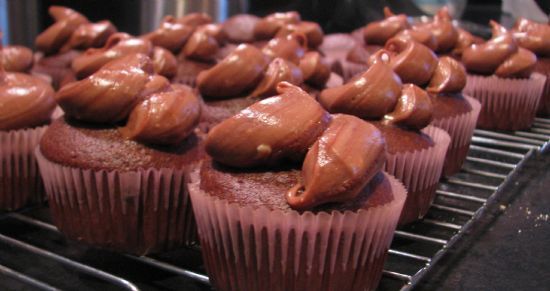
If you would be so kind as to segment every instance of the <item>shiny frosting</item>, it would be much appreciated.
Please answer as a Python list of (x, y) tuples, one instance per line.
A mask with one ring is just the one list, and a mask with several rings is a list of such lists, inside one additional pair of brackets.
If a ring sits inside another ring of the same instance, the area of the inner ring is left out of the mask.
[(55, 108), (54, 91), (48, 83), (37, 77), (26, 74), (15, 72), (4, 72), (0, 67), (0, 130), (17, 130), (46, 124), (50, 121), (51, 115)]
[(421, 129), (429, 125), (432, 120), (433, 114), (433, 105), (430, 96), (421, 88), (413, 84), (404, 84), (400, 96), (394, 110), (390, 113), (384, 116), (385, 122), (402, 127), (413, 129)]
[(329, 63), (323, 58), (319, 52), (313, 51), (305, 53), (304, 57), (300, 60), (299, 67), (302, 72), (304, 82), (317, 87), (324, 87), (330, 77), (331, 73), (331, 69)]
[(398, 38), (391, 38), (386, 44), (385, 48), (393, 53), (390, 63), (393, 69), (400, 77), (404, 83), (412, 83), (421, 86), (428, 83), (437, 65), (437, 56), (427, 47), (422, 44), (415, 41)]
[(324, 35), (323, 31), (319, 24), (316, 23), (316, 22), (302, 21), (297, 24), (288, 24), (279, 29), (275, 37), (282, 37), (290, 34), (295, 33), (303, 34), (306, 38), (307, 42), (307, 46), (311, 49), (315, 49), (321, 45), (323, 41)]
[(457, 28), (458, 36), (455, 46), (452, 51), (452, 54), (459, 57), (461, 56), (463, 51), (471, 45), (475, 43), (479, 42), (479, 40), (466, 30), (459, 28)]
[(147, 39), (152, 42), (155, 46), (159, 46), (167, 49), (175, 53), (180, 50), (191, 35), (194, 30), (192, 26), (183, 24), (177, 21), (177, 19), (172, 16), (166, 16), (161, 23), (159, 27), (155, 30), (149, 33), (144, 35), (143, 38)]
[(212, 18), (207, 14), (206, 13), (198, 12), (193, 12), (195, 13), (190, 13), (176, 19), (177, 22), (184, 25), (191, 26), (193, 29), (199, 26), (211, 23), (213, 22)]
[(380, 21), (369, 23), (363, 30), (363, 34), (366, 44), (379, 45), (384, 45), (386, 42), (388, 40), (399, 32), (410, 27), (410, 25), (406, 15), (402, 14), (394, 15), (388, 7), (384, 8), (385, 19)]
[(425, 26), (415, 26), (411, 28), (403, 30), (396, 34), (395, 37), (405, 40), (413, 40), (421, 43), (432, 50), (434, 50), (437, 48), (437, 44), (436, 39), (433, 33), (429, 27)]
[(431, 93), (457, 93), (462, 91), (466, 84), (466, 71), (463, 65), (458, 61), (448, 56), (444, 56), (440, 57), (436, 68), (432, 76), (428, 86), (426, 90)]
[(513, 28), (514, 36), (516, 40), (520, 46), (533, 52), (539, 56), (546, 57), (550, 57), (550, 25), (546, 23), (539, 23), (523, 18), (519, 18), (516, 22)]
[(46, 54), (52, 54), (58, 52), (61, 47), (70, 39), (72, 34), (81, 25), (89, 22), (87, 18), (74, 10), (65, 7), (57, 6), (51, 6), (48, 11), (52, 18), (54, 19), (55, 23), (38, 35), (35, 41), (36, 48)]
[(300, 59), (304, 56), (307, 45), (307, 41), (304, 35), (299, 33), (293, 33), (282, 37), (279, 37), (272, 39), (262, 48), (262, 52), (266, 55), (272, 58), (279, 57), (285, 59), (299, 65)]
[(439, 53), (447, 52), (454, 48), (458, 39), (458, 32), (452, 23), (452, 19), (449, 13), (447, 6), (443, 6), (434, 16), (433, 21), (425, 24), (420, 24), (419, 27), (423, 27), (432, 33), (435, 39), (436, 46), (434, 50)]
[(298, 66), (286, 60), (279, 58), (275, 58), (268, 66), (262, 79), (253, 91), (253, 92), (248, 95), (251, 97), (269, 97), (277, 94), (277, 86), (279, 83), (284, 81), (294, 85), (301, 85), (303, 82), (303, 77), (302, 72)]
[(86, 23), (82, 24), (72, 33), (70, 38), (63, 46), (60, 50), (60, 52), (64, 52), (73, 49), (86, 49), (92, 47), (99, 47), (103, 46), (111, 35), (117, 32), (116, 27), (109, 21), (104, 20), (96, 23)]
[(314, 98), (298, 87), (286, 82), (280, 82), (276, 88), (279, 95), (262, 100), (241, 111), (236, 115), (220, 123), (211, 129), (205, 142), (206, 150), (214, 160), (229, 166), (243, 168), (277, 164), (289, 160), (299, 161), (327, 127), (330, 119), (329, 115)]
[(28, 48), (22, 46), (12, 45), (14, 46), (4, 46), (0, 48), (0, 59), (1, 65), (5, 71), (12, 72), (24, 72), (28, 71), (31, 67), (33, 63), (33, 52)]
[(177, 60), (175, 56), (168, 50), (162, 47), (157, 47), (153, 48), (153, 53), (151, 57), (154, 67), (154, 71), (159, 74), (168, 78), (175, 76), (177, 72)]
[(198, 27), (193, 33), (186, 43), (183, 48), (183, 52), (186, 57), (192, 59), (203, 61), (211, 61), (215, 59), (215, 55), (219, 50), (221, 43), (219, 42), (224, 40), (220, 24), (207, 24)]
[(354, 63), (363, 64), (367, 65), (370, 57), (370, 56), (369, 52), (361, 45), (356, 45), (350, 50), (349, 50), (346, 56), (346, 60)]
[(287, 203), (294, 209), (306, 210), (325, 203), (343, 202), (353, 200), (383, 167), (385, 162), (385, 142), (381, 132), (373, 125), (353, 116), (337, 114), (333, 116), (331, 123), (307, 153), (302, 168), (302, 181), (290, 189), (286, 194)]
[(357, 116), (364, 119), (378, 119), (382, 117), (393, 109), (401, 92), (402, 83), (399, 77), (392, 69), (388, 62), (389, 58), (388, 52), (381, 50), (372, 56), (372, 64), (368, 70), (344, 85), (323, 90), (320, 95), (319, 101), (330, 113), (345, 113)]
[(254, 31), (254, 37), (258, 40), (265, 40), (273, 38), (277, 33), (280, 29), (289, 24), (297, 24), (301, 21), (301, 17), (298, 13), (294, 11), (288, 12), (279, 12), (271, 14), (261, 19), (255, 24)]
[(526, 77), (530, 75), (533, 70), (536, 63), (536, 55), (527, 50), (518, 48), (517, 44), (512, 33), (509, 32), (498, 23), (491, 21), (492, 31), (492, 38), (483, 44), (474, 44), (464, 50), (462, 56), (462, 61), (468, 71), (475, 73), (486, 74), (494, 74), (499, 77), (507, 78), (520, 77)]
[(197, 87), (199, 91), (203, 96), (213, 98), (227, 98), (244, 94), (247, 91), (254, 88), (262, 79), (264, 70), (269, 62), (268, 58), (258, 49), (251, 45), (245, 44), (241, 44), (232, 52), (221, 61), (213, 67), (207, 70), (200, 72), (197, 78)]

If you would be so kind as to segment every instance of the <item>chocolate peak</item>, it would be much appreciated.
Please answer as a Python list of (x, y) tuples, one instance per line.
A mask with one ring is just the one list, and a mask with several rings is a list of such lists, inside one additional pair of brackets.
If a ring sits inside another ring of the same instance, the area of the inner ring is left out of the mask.
[(200, 12), (196, 12), (194, 13), (190, 13), (179, 18), (176, 21), (181, 24), (192, 27), (194, 29), (199, 26), (208, 24), (213, 22), (212, 18), (207, 14), (205, 13)]
[(25, 72), (29, 70), (32, 66), (33, 62), (33, 55), (32, 51), (28, 48), (21, 46), (0, 46), (0, 65), (5, 71), (12, 72)]
[(274, 13), (267, 16), (259, 20), (256, 24), (254, 28), (254, 37), (258, 40), (264, 40), (273, 38), (277, 33), (280, 29), (289, 24), (298, 24), (301, 20), (300, 14), (294, 11), (289, 12), (280, 13)]
[(320, 87), (324, 87), (329, 79), (331, 74), (331, 70), (330, 66), (327, 61), (323, 58), (319, 52), (311, 51), (306, 53), (300, 61), (299, 67), (302, 72), (304, 81), (309, 84), (313, 86)]
[(79, 26), (72, 34), (70, 38), (60, 50), (60, 52), (64, 52), (68, 51), (72, 49), (84, 49), (92, 47), (102, 47), (111, 35), (117, 32), (116, 27), (109, 21), (101, 21), (96, 23), (86, 23)]
[(452, 22), (452, 18), (449, 13), (447, 6), (442, 7), (435, 16), (433, 22), (429, 23), (425, 25), (431, 32), (435, 39), (436, 46), (435, 51), (439, 53), (443, 53), (448, 51), (452, 49), (455, 45), (458, 39), (458, 33)]
[(430, 93), (458, 93), (462, 91), (466, 84), (466, 72), (464, 66), (458, 61), (452, 58), (447, 56), (440, 57), (436, 68), (428, 86), (426, 90)]
[(81, 25), (89, 22), (87, 18), (74, 10), (60, 6), (51, 6), (48, 11), (51, 17), (54, 19), (55, 23), (38, 35), (35, 41), (36, 48), (46, 54), (52, 54), (57, 52), (69, 39), (74, 31)]
[(313, 22), (303, 21), (297, 24), (288, 24), (279, 29), (275, 37), (277, 38), (284, 37), (293, 33), (303, 34), (306, 38), (308, 48), (315, 49), (323, 43), (324, 34), (319, 24)]
[(279, 83), (285, 81), (298, 86), (303, 83), (303, 77), (302, 72), (299, 67), (290, 62), (280, 58), (276, 58), (269, 64), (262, 80), (255, 89), (248, 97), (266, 97), (275, 95), (277, 92), (277, 87)]
[(404, 84), (401, 95), (393, 112), (384, 116), (386, 122), (395, 125), (418, 130), (428, 126), (432, 120), (433, 110), (432, 102), (430, 96), (423, 90), (419, 87), (413, 84)]
[(271, 58), (279, 57), (287, 60), (297, 65), (299, 64), (300, 60), (304, 55), (307, 47), (307, 38), (303, 34), (299, 33), (293, 33), (286, 36), (270, 40), (262, 49), (263, 53)]
[(519, 18), (516, 22), (513, 28), (514, 36), (516, 40), (520, 46), (529, 50), (535, 53), (540, 56), (546, 57), (550, 56), (550, 25), (542, 23), (538, 23), (524, 18)]
[(395, 72), (400, 76), (401, 80), (405, 83), (412, 83), (421, 86), (428, 83), (437, 65), (437, 57), (430, 49), (422, 44), (415, 41), (396, 38), (391, 38), (386, 44), (385, 48), (394, 53), (390, 60), (390, 64)]
[(142, 37), (152, 42), (156, 46), (160, 46), (165, 48), (175, 53), (180, 50), (191, 35), (193, 31), (193, 27), (188, 25), (183, 24), (178, 22), (177, 19), (172, 16), (166, 16), (163, 20), (159, 27), (154, 31), (147, 34)]
[(406, 15), (403, 14), (395, 15), (390, 11), (388, 7), (384, 7), (385, 18), (384, 20), (369, 23), (363, 30), (363, 36), (366, 44), (380, 45), (384, 45), (388, 39), (394, 36), (399, 32), (410, 27), (409, 21)]
[(191, 36), (183, 48), (183, 52), (185, 56), (191, 59), (195, 59), (201, 61), (213, 61), (217, 52), (219, 51), (220, 45), (216, 37), (223, 38), (219, 35), (221, 35), (221, 26), (217, 24), (206, 24), (208, 25), (199, 26)]

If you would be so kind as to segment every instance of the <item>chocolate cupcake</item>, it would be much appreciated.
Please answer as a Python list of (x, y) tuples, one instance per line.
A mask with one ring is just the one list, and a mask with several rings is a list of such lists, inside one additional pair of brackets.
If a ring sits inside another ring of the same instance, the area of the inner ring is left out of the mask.
[(112, 61), (87, 78), (64, 86), (54, 97), (65, 112), (65, 116), (55, 121), (44, 135), (36, 152), (45, 186), (54, 223), (68, 238), (84, 242), (91, 245), (139, 255), (173, 249), (194, 241), (195, 228), (189, 198), (184, 183), (188, 168), (203, 157), (202, 139), (200, 133), (194, 130), (200, 118), (200, 101), (188, 86), (171, 85), (166, 78), (155, 74), (152, 60), (142, 54), (131, 54)]
[(468, 71), (467, 84), (464, 92), (468, 95), (478, 99), (482, 105), (477, 127), (487, 129), (516, 130), (529, 128), (533, 123), (546, 77), (533, 72), (537, 59), (536, 55), (530, 51), (519, 46), (511, 33), (506, 29), (495, 22), (491, 21), (493, 37), (483, 44), (474, 44), (463, 51), (462, 62)]
[[(348, 290), (373, 290), (380, 280), (383, 265), (405, 198), (405, 190), (397, 180), (381, 171), (384, 161), (384, 139), (373, 125), (349, 115), (330, 115), (310, 96), (298, 87), (282, 82), (277, 87), (278, 95), (256, 103), (215, 127), (208, 135), (205, 147), (214, 161), (206, 161), (192, 174), (189, 188), (196, 217), (205, 265), (213, 286), (218, 290), (333, 290), (337, 288)], [(303, 159), (302, 171), (298, 166)]]
[[(0, 199), (0, 210), (15, 210), (30, 204), (44, 201), (44, 191), (33, 152), (41, 137), (50, 122), (52, 114), (55, 108), (54, 91), (48, 83), (40, 78), (17, 72), (7, 72), (2, 69), (5, 63), (11, 69), (29, 68), (24, 64), (18, 63), (23, 60), (10, 60), (11, 55), (20, 55), (19, 51), (14, 54), (14, 47), (8, 49), (12, 54), (3, 57), (0, 66)], [(2, 53), (7, 50), (1, 49)]]
[(62, 85), (66, 83), (74, 80), (74, 75), (71, 70), (71, 64), (74, 58), (81, 54), (81, 52), (89, 48), (104, 46), (109, 36), (117, 31), (113, 24), (108, 21), (102, 21), (95, 23), (90, 23), (86, 17), (71, 9), (60, 6), (50, 6), (49, 13), (55, 21), (53, 25), (49, 27), (36, 38), (35, 44), (38, 51), (35, 64), (32, 70), (34, 72), (47, 75), (51, 77), (54, 88), (58, 88)]
[(400, 224), (405, 224), (423, 217), (427, 212), (434, 198), (437, 184), (441, 175), (450, 138), (446, 132), (434, 126), (428, 126), (432, 119), (433, 113), (433, 105), (431, 99), (425, 91), (413, 84), (402, 85), (401, 79), (392, 69), (389, 53), (381, 52), (372, 56), (370, 68), (363, 73), (342, 86), (323, 90), (318, 101), (330, 112), (351, 114), (366, 120), (374, 121), (385, 137), (387, 145), (387, 154), (386, 171), (400, 179), (408, 190), (407, 199), (400, 218)]
[(550, 116), (550, 34), (550, 24), (537, 23), (524, 18), (519, 18), (516, 22), (512, 30), (515, 38), (519, 46), (531, 51), (537, 55), (537, 61), (535, 65), (534, 71), (546, 77), (546, 82), (541, 97), (538, 108), (538, 114), (545, 116)]

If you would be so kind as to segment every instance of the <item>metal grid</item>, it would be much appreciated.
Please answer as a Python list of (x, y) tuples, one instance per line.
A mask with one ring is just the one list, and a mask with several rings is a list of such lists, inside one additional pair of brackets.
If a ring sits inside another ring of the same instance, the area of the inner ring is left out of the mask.
[[(209, 279), (204, 273), (198, 249), (183, 250), (153, 257), (138, 257), (107, 252), (65, 241), (54, 225), (50, 223), (46, 208), (42, 206), (13, 213), (7, 213), (0, 216), (0, 277), (8, 278), (26, 288), (34, 288), (38, 290), (52, 290), (73, 289), (76, 283), (82, 290), (103, 288), (132, 290), (163, 289), (178, 289), (185, 285), (198, 290), (210, 290)], [(385, 290), (410, 290), (416, 285), (447, 251), (481, 216), (498, 195), (503, 187), (511, 181), (528, 157), (548, 149), (550, 141), (550, 119), (537, 118), (533, 127), (527, 131), (501, 132), (476, 130), (467, 160), (460, 173), (440, 182), (435, 201), (425, 219), (397, 230), (385, 266), (384, 275), (379, 288)]]

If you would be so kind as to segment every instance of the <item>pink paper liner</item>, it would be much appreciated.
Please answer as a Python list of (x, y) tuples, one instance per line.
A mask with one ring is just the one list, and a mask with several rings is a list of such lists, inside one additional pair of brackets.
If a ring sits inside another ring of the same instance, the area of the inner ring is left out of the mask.
[(480, 102), (473, 98), (468, 96), (464, 96), (471, 106), (472, 108), (469, 112), (462, 114), (441, 119), (433, 120), (431, 124), (444, 130), (451, 136), (451, 142), (446, 155), (443, 171), (443, 175), (448, 176), (452, 175), (458, 172), (466, 158), (469, 146), (481, 108)]
[(538, 108), (537, 113), (542, 116), (550, 116), (550, 57), (545, 57), (547, 58), (539, 57), (535, 69), (536, 72), (545, 76), (546, 76), (546, 80), (544, 88), (541, 97)]
[(467, 84), (463, 91), (466, 94), (480, 101), (482, 106), (478, 120), (477, 128), (504, 130), (515, 130), (526, 129), (530, 127), (534, 120), (539, 100), (543, 90), (546, 77), (537, 73), (533, 73), (529, 79), (512, 79), (500, 78), (494, 76), (467, 75)]
[(42, 135), (48, 126), (35, 127), (37, 128), (6, 131), (0, 131), (0, 210), (17, 210), (31, 203), (38, 203), (43, 202), (45, 197), (43, 184), (38, 171), (38, 167), (33, 152), (35, 148), (38, 144)]
[(136, 171), (96, 171), (65, 166), (50, 161), (42, 155), (38, 147), (35, 152), (49, 201), (50, 210), (55, 224), (61, 232), (71, 239), (87, 243), (94, 246), (140, 255), (173, 249), (196, 242), (196, 230), (188, 193), (185, 186), (185, 169), (144, 169)]
[(284, 212), (263, 207), (242, 206), (211, 196), (200, 189), (198, 171), (191, 173), (191, 182), (188, 186), (195, 214), (205, 264), (212, 284), (218, 290), (338, 290), (372, 290), (378, 285), (384, 262), (405, 198), (406, 189), (394, 178), (385, 174), (390, 181), (394, 196), (394, 201), (384, 205), (354, 212), (350, 211), (314, 214), (310, 211), (300, 214), (295, 211)]
[(391, 154), (388, 153), (386, 162), (385, 171), (402, 181), (408, 191), (407, 198), (399, 223), (400, 224), (406, 224), (421, 218), (426, 214), (434, 198), (436, 187), (442, 172), (443, 167), (447, 150), (450, 144), (450, 137), (447, 132), (439, 128), (432, 126), (428, 126), (421, 131), (428, 135), (434, 141), (434, 146), (421, 150), (410, 152)]

